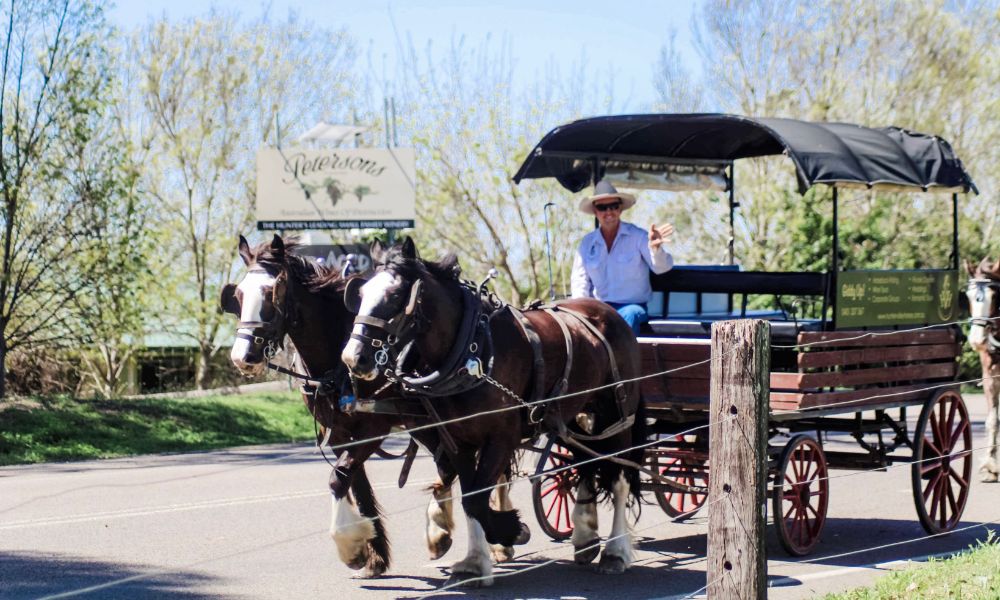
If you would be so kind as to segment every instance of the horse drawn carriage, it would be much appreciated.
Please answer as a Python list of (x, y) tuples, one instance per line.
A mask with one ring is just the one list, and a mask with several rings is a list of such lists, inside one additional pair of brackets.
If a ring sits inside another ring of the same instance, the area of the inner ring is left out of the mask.
[[(675, 190), (709, 189), (728, 195), (730, 236), (726, 266), (678, 267), (650, 279), (658, 301), (651, 303), (648, 327), (639, 339), (643, 373), (642, 390), (657, 443), (646, 451), (645, 463), (661, 475), (643, 482), (665, 512), (679, 519), (693, 514), (707, 500), (710, 326), (716, 320), (755, 317), (770, 321), (769, 501), (779, 542), (791, 555), (806, 555), (817, 545), (827, 514), (829, 469), (874, 469), (911, 461), (913, 498), (920, 523), (929, 534), (953, 530), (962, 516), (972, 480), (972, 435), (968, 414), (956, 382), (962, 335), (959, 325), (958, 193), (976, 192), (973, 182), (945, 140), (896, 128), (871, 129), (854, 125), (713, 114), (679, 115), (608, 116), (579, 120), (552, 130), (535, 146), (514, 177), (515, 182), (552, 177), (573, 193), (603, 178), (623, 187)], [(734, 264), (734, 162), (740, 159), (784, 154), (794, 163), (800, 194), (822, 183), (830, 188), (833, 222), (830, 267), (826, 272), (745, 272)], [(842, 271), (838, 221), (838, 191), (844, 188), (951, 193), (951, 256), (945, 268), (913, 270)], [(545, 473), (574, 459), (553, 437), (542, 450), (533, 491), (535, 513), (545, 533), (558, 540), (572, 534), (573, 471), (566, 469)], [(826, 441), (843, 433), (857, 441), (858, 451), (826, 450)], [(801, 301), (819, 308), (804, 316), (794, 309)], [(775, 299), (767, 309), (760, 308), (767, 298)]]
[[(717, 115), (642, 115), (581, 120), (553, 130), (537, 145), (514, 180), (553, 177), (574, 193), (602, 177), (632, 187), (704, 186), (728, 192), (730, 221), (729, 265), (679, 268), (652, 277), (653, 288), (663, 295), (662, 306), (639, 339), (609, 305), (585, 298), (522, 311), (498, 301), (485, 286), (461, 280), (455, 256), (436, 263), (420, 259), (411, 240), (372, 253), (379, 266), (373, 277), (344, 279), (339, 272), (302, 258), (279, 236), (254, 248), (241, 238), (240, 254), (249, 269), (241, 283), (223, 288), (221, 307), (241, 318), (230, 358), (245, 373), (259, 373), (289, 337), (298, 349), (306, 403), (338, 458), (329, 480), (335, 508), (331, 532), (344, 563), (374, 577), (388, 569), (388, 536), (363, 465), (395, 427), (403, 427), (434, 454), (440, 478), (428, 508), (427, 539), (431, 557), (439, 557), (451, 546), (452, 500), (460, 498), (470, 526), (467, 556), (453, 566), (452, 577), (461, 583), (492, 584), (491, 545), (507, 548), (526, 539), (526, 530), (506, 498), (505, 473), (517, 448), (546, 429), (534, 490), (536, 514), (549, 535), (573, 538), (576, 563), (587, 564), (601, 552), (600, 571), (615, 573), (627, 570), (633, 557), (626, 519), (628, 497), (640, 487), (654, 493), (663, 510), (681, 519), (705, 503), (711, 470), (708, 463), (709, 327), (715, 320), (748, 317), (767, 318), (771, 325), (769, 440), (770, 493), (779, 540), (791, 554), (806, 554), (816, 545), (826, 516), (829, 468), (873, 469), (911, 461), (914, 498), (920, 522), (929, 532), (947, 532), (959, 522), (969, 493), (972, 467), (970, 422), (956, 382), (961, 335), (958, 325), (957, 193), (976, 190), (946, 141), (897, 129)], [(795, 163), (800, 192), (820, 183), (830, 186), (834, 220), (830, 271), (781, 273), (740, 271), (733, 258), (733, 163), (740, 158), (785, 154)], [(947, 268), (915, 271), (842, 271), (837, 226), (838, 189), (852, 186), (951, 192), (953, 252)], [(613, 498), (615, 523), (602, 551), (593, 501), (599, 488)], [(827, 445), (833, 433), (853, 436), (862, 451), (832, 451)], [(819, 306), (812, 315), (789, 308), (800, 297)], [(761, 310), (761, 297), (778, 297), (777, 310)], [(463, 495), (454, 498), (449, 488), (458, 477)], [(486, 491), (500, 492), (495, 507)], [(576, 417), (592, 416), (586, 427)]]

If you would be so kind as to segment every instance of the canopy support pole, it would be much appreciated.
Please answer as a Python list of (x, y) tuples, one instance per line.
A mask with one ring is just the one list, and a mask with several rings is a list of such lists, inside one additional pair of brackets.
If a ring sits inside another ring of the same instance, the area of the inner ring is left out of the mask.
[[(839, 229), (838, 206), (838, 187), (832, 186), (832, 217), (833, 225), (831, 267), (827, 282), (827, 289), (823, 299), (822, 318), (825, 330), (832, 330), (836, 328), (836, 305), (837, 283), (839, 267)], [(828, 306), (832, 313), (828, 322), (827, 320)]]
[(959, 248), (958, 233), (959, 225), (958, 202), (958, 194), (953, 192), (952, 197), (953, 220), (952, 243), (951, 264), (951, 268), (955, 270), (959, 270)]
[(728, 178), (729, 223), (728, 256), (728, 265), (735, 265), (734, 247), (735, 241), (734, 215), (737, 205), (734, 199), (734, 183), (735, 167), (734, 163), (730, 163)]

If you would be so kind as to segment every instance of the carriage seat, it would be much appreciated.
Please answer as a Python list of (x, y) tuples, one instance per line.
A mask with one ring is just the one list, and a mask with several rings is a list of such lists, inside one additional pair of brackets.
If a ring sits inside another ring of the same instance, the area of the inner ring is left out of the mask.
[(647, 324), (649, 330), (643, 335), (649, 337), (710, 338), (712, 322), (724, 320), (746, 318), (764, 319), (770, 322), (772, 343), (795, 344), (798, 334), (803, 331), (822, 331), (822, 323), (821, 319), (807, 319), (789, 320), (779, 311), (759, 311), (749, 310), (744, 314), (740, 311), (706, 314), (672, 315), (670, 319), (651, 319)]
[[(823, 323), (818, 319), (795, 319), (781, 310), (754, 310), (747, 307), (747, 295), (822, 296), (826, 291), (827, 275), (823, 273), (783, 272), (743, 272), (738, 265), (678, 265), (666, 273), (650, 276), (654, 294), (648, 306), (649, 322), (644, 326), (643, 336), (690, 338), (710, 338), (711, 323), (721, 320), (748, 318), (764, 319), (770, 321), (773, 343), (794, 343), (799, 332), (822, 330)], [(741, 307), (734, 306), (733, 294), (740, 294), (744, 299)]]

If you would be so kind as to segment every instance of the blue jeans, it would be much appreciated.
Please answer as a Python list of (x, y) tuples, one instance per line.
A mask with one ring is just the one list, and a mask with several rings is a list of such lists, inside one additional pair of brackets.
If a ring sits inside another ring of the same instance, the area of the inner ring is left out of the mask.
[(639, 303), (626, 304), (609, 302), (608, 304), (617, 310), (632, 329), (637, 336), (640, 330), (640, 326), (648, 321), (647, 307), (645, 303), (637, 304)]

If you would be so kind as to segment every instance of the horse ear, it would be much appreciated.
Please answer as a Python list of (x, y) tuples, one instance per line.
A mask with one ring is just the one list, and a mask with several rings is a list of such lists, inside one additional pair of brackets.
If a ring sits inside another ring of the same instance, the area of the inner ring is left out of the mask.
[(240, 312), (240, 306), (239, 302), (235, 296), (236, 286), (230, 282), (222, 288), (220, 299), (220, 312), (233, 314), (239, 316)]
[(964, 265), (966, 270), (971, 278), (975, 278), (975, 273), (976, 271), (971, 262), (967, 259), (963, 259)]
[(355, 314), (359, 313), (361, 301), (361, 288), (366, 281), (361, 277), (353, 277), (347, 281), (344, 293), (344, 298), (345, 306), (351, 313)]
[(418, 257), (414, 241), (410, 236), (406, 236), (401, 244), (401, 248), (403, 257), (410, 259), (414, 259), (418, 258)]
[(283, 255), (285, 248), (284, 240), (278, 235), (275, 233), (271, 243), (271, 248), (273, 253), (278, 256)]
[(238, 247), (238, 252), (240, 256), (244, 262), (248, 267), (252, 261), (252, 256), (250, 252), (249, 244), (244, 236), (240, 235)]
[[(990, 273), (995, 275), (1000, 276), (1000, 257), (998, 257), (998, 260), (991, 265), (990, 269)], [(986, 260), (989, 261), (988, 257)]]
[(380, 263), (385, 250), (385, 246), (380, 238), (375, 238), (370, 245), (369, 253), (373, 263)]

